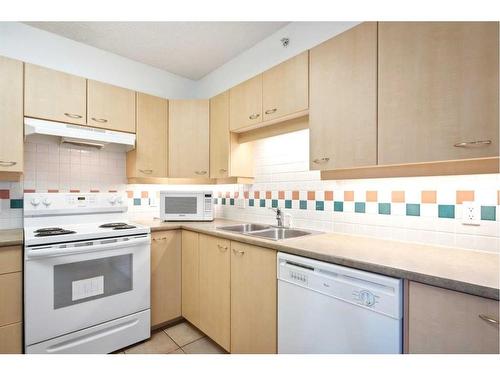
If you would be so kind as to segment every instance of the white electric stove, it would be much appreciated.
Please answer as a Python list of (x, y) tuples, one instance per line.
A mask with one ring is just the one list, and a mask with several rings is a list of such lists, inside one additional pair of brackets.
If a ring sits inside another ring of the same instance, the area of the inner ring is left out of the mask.
[(87, 194), (73, 193), (47, 193), (43, 194), (27, 193), (24, 197), (24, 210), (25, 264), (24, 277), (25, 353), (109, 353), (150, 337), (150, 228), (127, 222), (127, 207), (123, 196), (116, 193), (91, 193)]

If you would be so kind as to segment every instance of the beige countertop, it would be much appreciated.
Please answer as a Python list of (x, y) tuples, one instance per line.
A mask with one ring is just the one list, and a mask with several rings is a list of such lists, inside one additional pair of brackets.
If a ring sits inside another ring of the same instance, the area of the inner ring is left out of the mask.
[(497, 254), (463, 249), (403, 242), (343, 234), (327, 233), (286, 240), (275, 241), (231, 233), (216, 229), (220, 226), (240, 223), (235, 221), (217, 219), (212, 222), (188, 222), (166, 223), (156, 219), (133, 221), (150, 227), (152, 231), (179, 229), (185, 229), (269, 248), (280, 251), (377, 273), (397, 277), (498, 300), (499, 296), (500, 256)]
[(0, 230), (0, 248), (3, 247), (9, 246), (22, 245), (23, 243), (23, 230), (21, 229), (8, 229), (6, 230)]

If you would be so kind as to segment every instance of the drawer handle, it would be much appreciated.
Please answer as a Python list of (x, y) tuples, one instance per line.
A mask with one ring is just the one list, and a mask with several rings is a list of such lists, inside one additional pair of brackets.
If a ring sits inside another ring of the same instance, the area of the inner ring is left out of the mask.
[(328, 157), (321, 157), (323, 158), (318, 158), (313, 160), (314, 163), (317, 164), (323, 164), (329, 161), (331, 159)]
[(266, 114), (272, 114), (276, 112), (277, 110), (277, 108), (273, 108), (273, 109), (266, 110), (265, 113)]
[(220, 172), (224, 173), (227, 172), (227, 169), (222, 168), (221, 167)]
[(249, 116), (249, 119), (254, 120), (252, 119), (256, 119), (261, 115), (256, 113), (254, 114), (253, 114)]
[(203, 175), (207, 174), (207, 171), (195, 171), (195, 174), (199, 175)]
[(228, 248), (227, 246), (223, 246), (219, 244), (217, 245), (220, 251), (222, 252), (226, 252)]
[(159, 238), (152, 238), (153, 241), (162, 241), (167, 240), (167, 237), (163, 237)]
[(64, 115), (70, 118), (77, 119), (81, 119), (82, 117), (81, 115), (68, 113), (64, 113)]
[(107, 119), (101, 118), (99, 119), (92, 117), (92, 120), (96, 122), (103, 123), (107, 123), (108, 121)]
[(151, 169), (139, 169), (140, 172), (146, 174), (150, 174), (154, 171)]
[(500, 323), (498, 319), (496, 319), (484, 314), (479, 314), (479, 317), (483, 320), (489, 323), (490, 323), (494, 324), (499, 325), (499, 322)]
[(490, 140), (478, 140), (480, 141), (476, 141), (462, 142), (454, 144), (454, 147), (464, 148), (473, 147), (480, 147), (489, 145), (493, 142)]
[(234, 254), (239, 255), (244, 255), (245, 252), (242, 250), (238, 250), (234, 248), (232, 249), (234, 253)]
[(17, 162), (11, 161), (0, 161), (0, 166), (5, 167), (9, 167), (13, 166), (17, 164)]

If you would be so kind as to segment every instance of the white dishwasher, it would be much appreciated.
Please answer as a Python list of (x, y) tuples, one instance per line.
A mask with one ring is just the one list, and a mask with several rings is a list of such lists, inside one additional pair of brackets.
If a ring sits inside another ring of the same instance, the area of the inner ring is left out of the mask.
[(402, 352), (402, 280), (283, 253), (278, 253), (278, 353), (288, 353), (373, 354), (378, 353), (397, 354)]

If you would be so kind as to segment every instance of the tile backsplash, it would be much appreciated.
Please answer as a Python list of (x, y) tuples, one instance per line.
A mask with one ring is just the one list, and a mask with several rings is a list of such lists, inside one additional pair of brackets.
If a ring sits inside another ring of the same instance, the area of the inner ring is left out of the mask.
[[(254, 146), (255, 154), (255, 183), (251, 185), (180, 186), (164, 185), (126, 185), (125, 152), (104, 151), (61, 144), (54, 138), (39, 136), (29, 138), (25, 146), (25, 177), (20, 183), (0, 182), (0, 228), (22, 227), (22, 191), (53, 192), (90, 192), (127, 191), (129, 212), (132, 217), (159, 216), (159, 191), (164, 190), (214, 190), (216, 217), (275, 224), (275, 213), (268, 208), (280, 207), (291, 216), (294, 226), (312, 229), (450, 246), (486, 251), (498, 252), (500, 244), (500, 175), (476, 175), (328, 181), (321, 181), (319, 171), (309, 171), (308, 129), (257, 141)], [(479, 207), (480, 226), (463, 225), (462, 221), (464, 202), (473, 201)]]

